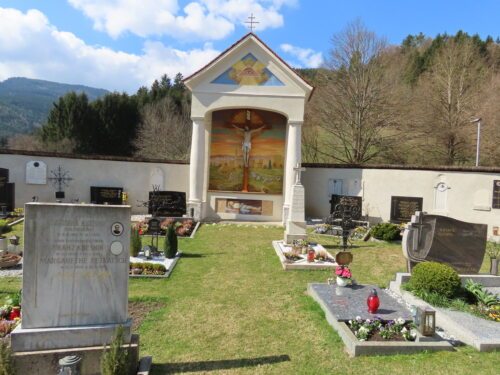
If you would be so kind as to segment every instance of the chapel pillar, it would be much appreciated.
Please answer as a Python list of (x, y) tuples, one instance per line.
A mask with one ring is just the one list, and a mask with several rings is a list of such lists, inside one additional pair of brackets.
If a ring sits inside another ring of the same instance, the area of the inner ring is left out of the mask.
[(205, 156), (206, 152), (205, 147), (206, 142), (205, 137), (205, 122), (203, 117), (199, 117), (195, 118), (192, 118), (193, 123), (192, 134), (192, 138), (190, 156), (189, 190), (188, 207), (188, 214), (191, 215), (198, 221), (202, 219), (202, 209), (204, 181), (205, 163)]
[(284, 224), (288, 217), (290, 206), (291, 208), (291, 197), (292, 187), (294, 183), (294, 168), (299, 164), (301, 164), (301, 132), (303, 121), (288, 121), (288, 133), (286, 155), (285, 174), (284, 197), (283, 213), (282, 218)]

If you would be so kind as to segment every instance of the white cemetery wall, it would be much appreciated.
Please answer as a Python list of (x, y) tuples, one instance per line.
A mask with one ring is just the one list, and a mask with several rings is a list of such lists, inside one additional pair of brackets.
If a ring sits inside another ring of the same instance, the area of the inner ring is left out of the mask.
[(151, 178), (153, 171), (161, 170), (163, 174), (163, 186), (164, 190), (188, 192), (189, 165), (185, 163), (154, 162), (123, 160), (114, 160), (94, 158), (95, 159), (46, 156), (50, 153), (29, 153), (21, 154), (0, 154), (0, 168), (9, 168), (10, 182), (15, 182), (15, 207), (23, 207), (26, 202), (31, 202), (33, 196), (37, 196), (40, 202), (54, 202), (56, 190), (48, 178), (45, 184), (34, 185), (26, 183), (27, 164), (32, 161), (41, 161), (47, 165), (47, 177), (51, 177), (51, 171), (56, 169), (60, 165), (73, 178), (68, 187), (64, 187), (65, 197), (64, 202), (71, 202), (74, 198), (82, 202), (90, 203), (90, 186), (117, 187), (122, 187), (128, 195), (128, 203), (132, 208), (132, 213), (146, 213), (148, 208), (140, 207), (138, 201), (147, 201), (148, 193), (151, 189)]
[[(341, 180), (344, 186), (349, 186), (352, 181), (359, 180), (360, 192), (356, 195), (363, 197), (363, 214), (369, 216), (371, 222), (390, 221), (391, 196), (423, 197), (423, 210), (431, 214), (443, 215), (470, 222), (487, 224), (489, 237), (493, 234), (493, 227), (500, 227), (500, 209), (492, 209), (493, 180), (500, 180), (500, 171), (491, 171), (483, 170), (479, 172), (471, 170), (429, 170), (364, 168), (321, 167), (306, 164), (306, 171), (303, 176), (303, 181), (306, 191), (306, 217), (321, 218), (328, 216), (330, 208), (329, 200), (330, 180)], [(448, 189), (445, 194), (435, 191), (440, 183), (445, 183)], [(436, 194), (440, 197), (436, 201)]]

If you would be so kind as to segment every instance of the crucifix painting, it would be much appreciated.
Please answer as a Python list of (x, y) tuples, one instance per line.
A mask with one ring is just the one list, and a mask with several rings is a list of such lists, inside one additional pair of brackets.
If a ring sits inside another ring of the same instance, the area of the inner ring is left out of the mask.
[(209, 190), (218, 191), (256, 192), (274, 194), (281, 194), (283, 182), (283, 173), (286, 119), (281, 115), (272, 112), (250, 109), (234, 109), (214, 112), (212, 120), (212, 138), (210, 162), (210, 169)]

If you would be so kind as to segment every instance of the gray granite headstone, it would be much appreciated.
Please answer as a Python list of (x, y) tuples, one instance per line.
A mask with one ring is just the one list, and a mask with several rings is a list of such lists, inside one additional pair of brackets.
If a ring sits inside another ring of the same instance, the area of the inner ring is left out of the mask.
[[(343, 287), (332, 285), (315, 283), (309, 285), (310, 289), (319, 297), (337, 321), (346, 321), (354, 319), (358, 316), (364, 319), (371, 319), (377, 317), (383, 320), (393, 320), (398, 318), (402, 318), (406, 320), (413, 320), (411, 313), (407, 308), (378, 287), (371, 285), (358, 285)], [(376, 289), (380, 300), (380, 306), (376, 313), (374, 314), (368, 312), (367, 299), (372, 289)]]
[[(114, 325), (129, 325), (128, 312), (128, 278), (130, 235), (130, 206), (111, 206), (72, 204), (27, 203), (25, 207), (25, 247), (23, 263), (23, 279), (22, 320), (20, 330), (16, 330), (12, 337), (14, 349), (32, 349), (61, 348), (74, 346), (103, 345), (103, 330), (111, 333)], [(32, 344), (36, 339), (28, 340), (30, 333), (36, 338), (51, 342)], [(78, 328), (93, 327), (89, 332), (76, 334)]]
[(410, 269), (419, 262), (430, 261), (445, 263), (451, 266), (458, 272), (464, 274), (477, 274), (481, 267), (485, 252), (487, 236), (487, 225), (470, 223), (439, 215), (429, 215), (423, 212), (417, 212), (412, 218), (411, 222), (406, 227), (403, 236), (402, 246), (404, 255), (408, 260)]

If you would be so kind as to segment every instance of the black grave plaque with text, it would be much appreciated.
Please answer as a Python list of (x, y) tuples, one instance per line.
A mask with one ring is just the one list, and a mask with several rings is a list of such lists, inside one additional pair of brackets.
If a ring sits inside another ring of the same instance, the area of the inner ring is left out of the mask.
[(410, 222), (412, 215), (414, 215), (416, 211), (422, 211), (423, 205), (423, 198), (419, 197), (393, 196), (391, 198), (391, 206), (390, 221), (394, 223), (403, 223)]
[[(344, 200), (345, 203), (347, 201), (348, 204), (352, 206), (357, 206), (358, 210), (357, 211), (361, 216), (362, 212), (362, 197), (358, 196), (354, 196), (340, 195), (332, 194), (330, 202), (331, 206), (330, 210), (330, 214), (334, 213), (335, 209), (335, 208), (340, 202), (342, 198), (346, 198)], [(352, 218), (357, 220), (360, 218)]]
[(14, 210), (15, 194), (15, 183), (9, 183), (9, 170), (4, 168), (0, 168), (0, 212), (7, 211), (5, 212), (10, 212)]
[(119, 187), (101, 187), (91, 186), (91, 202), (95, 204), (121, 205), (122, 205), (122, 198), (123, 188)]
[(148, 213), (154, 215), (162, 217), (181, 217), (186, 214), (186, 192), (166, 191), (153, 191), (149, 192), (149, 196)]
[(500, 180), (494, 180), (493, 183), (493, 195), (492, 208), (495, 209), (500, 209)]

